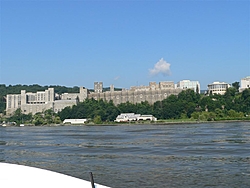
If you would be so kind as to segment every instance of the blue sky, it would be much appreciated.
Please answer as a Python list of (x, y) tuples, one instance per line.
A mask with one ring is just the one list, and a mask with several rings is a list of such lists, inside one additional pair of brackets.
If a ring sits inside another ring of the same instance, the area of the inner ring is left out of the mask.
[(94, 81), (103, 81), (105, 88), (112, 84), (120, 88), (127, 88), (138, 85), (148, 85), (150, 81), (172, 81), (177, 82), (184, 79), (199, 80), (202, 89), (207, 89), (207, 84), (217, 81), (232, 83), (250, 75), (250, 1), (244, 1), (103, 1), (46, 1), (31, 1), (2, 0), (0, 4), (1, 22), (0, 34), (1, 38), (0, 59), (0, 83), (8, 85), (27, 84), (74, 86), (83, 86), (87, 88), (93, 88)]

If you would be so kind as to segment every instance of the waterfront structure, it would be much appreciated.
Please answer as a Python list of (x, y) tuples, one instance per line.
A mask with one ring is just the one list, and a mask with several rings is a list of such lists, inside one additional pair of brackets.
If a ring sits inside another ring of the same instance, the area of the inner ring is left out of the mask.
[(222, 82), (214, 82), (208, 85), (208, 94), (219, 94), (223, 95), (230, 86), (228, 83)]
[(63, 124), (70, 124), (75, 125), (86, 124), (84, 123), (88, 120), (86, 119), (65, 119), (63, 122)]
[(76, 105), (78, 101), (84, 101), (87, 97), (87, 89), (81, 87), (79, 93), (73, 93), (69, 94), (67, 93), (63, 94), (60, 96), (55, 97), (56, 95), (54, 91), (54, 88), (48, 88), (47, 90), (43, 91), (37, 91), (36, 93), (26, 92), (26, 90), (21, 90), (21, 94), (9, 94), (7, 95), (6, 106), (6, 115), (10, 115), (14, 113), (19, 107), (22, 111), (22, 113), (27, 114), (31, 113), (34, 114), (38, 112), (42, 112), (46, 110), (51, 109), (55, 112), (58, 112), (65, 108), (65, 107), (70, 106)]
[(141, 114), (127, 113), (120, 113), (122, 114), (118, 115), (114, 121), (117, 122), (124, 122), (133, 121), (137, 121), (137, 117), (141, 116), (139, 115)]
[(199, 81), (181, 80), (183, 81), (179, 81), (176, 85), (176, 88), (185, 89), (193, 89), (195, 92), (200, 93), (200, 85)]
[(137, 120), (138, 121), (157, 121), (157, 118), (152, 115), (142, 115), (138, 117)]
[(241, 92), (246, 89), (250, 88), (250, 76), (248, 76), (246, 77), (241, 79), (241, 83), (240, 92)]
[(88, 99), (94, 98), (92, 99), (98, 100), (102, 99), (105, 101), (113, 101), (115, 105), (128, 102), (135, 104), (140, 102), (147, 101), (151, 104), (152, 104), (157, 101), (161, 101), (171, 95), (177, 95), (184, 89), (176, 88), (175, 87), (174, 82), (170, 81), (165, 81), (163, 82), (159, 82), (159, 85), (155, 82), (151, 82), (150, 81), (149, 86), (133, 86), (129, 89), (123, 89), (120, 91), (114, 91), (114, 87), (112, 84), (110, 88), (110, 91), (103, 92), (103, 83), (101, 82), (95, 82), (94, 85), (94, 92), (90, 92), (88, 95)]
[(157, 121), (157, 117), (156, 119), (153, 115), (145, 115), (130, 113), (120, 113), (122, 114), (118, 115), (114, 121), (117, 122), (122, 122), (137, 121)]

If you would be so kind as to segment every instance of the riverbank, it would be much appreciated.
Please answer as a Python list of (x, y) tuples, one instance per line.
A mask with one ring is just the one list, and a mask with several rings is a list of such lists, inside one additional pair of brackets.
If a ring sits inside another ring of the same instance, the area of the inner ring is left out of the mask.
[(192, 124), (209, 123), (224, 123), (241, 122), (250, 122), (250, 120), (228, 120), (210, 121), (193, 121), (178, 120), (174, 121), (159, 121), (153, 122), (149, 121), (139, 122), (132, 122), (116, 123), (112, 122), (99, 124), (95, 124), (91, 123), (75, 125), (65, 124), (61, 124), (47, 125), (43, 125), (46, 126), (114, 126), (131, 125), (166, 125), (184, 124)]
[[(152, 122), (148, 121), (140, 122), (135, 122), (117, 123), (113, 123), (109, 124), (109, 123), (100, 124), (96, 124), (93, 126), (97, 125), (101, 125), (105, 126), (110, 125), (142, 125), (167, 125), (184, 124), (192, 124), (209, 123), (224, 123), (241, 122), (250, 122), (250, 119), (246, 119), (248, 120), (227, 120), (209, 121), (205, 121), (187, 120), (183, 120), (165, 121), (160, 121)], [(85, 124), (88, 125), (90, 124)], [(91, 126), (93, 125), (92, 123)]]
[(189, 119), (185, 120), (168, 120), (152, 121), (148, 121), (130, 122), (124, 122), (120, 123), (114, 122), (108, 122), (99, 124), (95, 124), (91, 122), (90, 123), (82, 124), (73, 124), (75, 125), (69, 124), (51, 124), (41, 125), (27, 124), (23, 124), (23, 126), (16, 125), (10, 124), (0, 124), (0, 126), (5, 127), (15, 127), (40, 126), (46, 126), (44, 127), (55, 126), (113, 126), (132, 125), (166, 125), (185, 124), (191, 124), (210, 123), (223, 123), (242, 122), (250, 122), (250, 119), (234, 120), (226, 120), (208, 121), (207, 121), (187, 120)]

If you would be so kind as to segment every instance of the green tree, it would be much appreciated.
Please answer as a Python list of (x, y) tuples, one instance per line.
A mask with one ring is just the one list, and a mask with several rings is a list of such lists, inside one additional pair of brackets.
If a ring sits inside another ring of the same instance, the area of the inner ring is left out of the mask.
[(39, 112), (40, 113), (36, 113), (33, 118), (33, 124), (37, 126), (38, 125), (43, 125), (47, 123), (44, 121), (43, 114)]
[(55, 124), (59, 124), (62, 123), (62, 122), (59, 116), (57, 116), (56, 118), (55, 116), (54, 122)]
[(196, 88), (196, 93), (199, 94), (199, 87), (197, 83)]
[(113, 101), (109, 101), (107, 105), (106, 112), (105, 110), (106, 121), (113, 121), (120, 113), (118, 109), (114, 104)]
[(239, 82), (236, 82), (232, 83), (232, 85), (236, 90), (238, 92), (240, 87), (240, 83)]
[(102, 122), (101, 116), (98, 115), (94, 117), (93, 122), (96, 124), (101, 124)]
[(71, 107), (67, 107), (65, 108), (57, 114), (59, 115), (59, 116), (61, 120), (62, 121), (66, 119), (72, 118), (71, 117), (71, 109), (72, 111)]
[(191, 114), (191, 118), (195, 119), (196, 120), (200, 120), (200, 118), (199, 118), (201, 113), (199, 112), (194, 112)]
[(239, 97), (241, 107), (240, 108), (241, 110), (240, 111), (245, 113), (250, 114), (250, 89), (245, 89), (241, 94), (240, 99)]
[(10, 118), (8, 118), (9, 123), (10, 122), (14, 122), (18, 125), (20, 125), (21, 124), (23, 120), (23, 116), (21, 108), (18, 108)]
[(141, 103), (137, 103), (136, 106), (136, 112), (134, 113), (140, 114), (144, 114), (144, 115), (148, 114), (152, 114), (153, 110), (152, 104), (151, 106), (148, 101), (142, 101)]
[(232, 118), (234, 118), (238, 116), (237, 112), (235, 110), (231, 109), (228, 111), (228, 116)]
[(219, 118), (223, 118), (225, 115), (222, 109), (218, 108), (216, 108), (215, 111), (216, 117)]
[(129, 102), (125, 102), (127, 103), (122, 103), (117, 105), (118, 108), (121, 113), (135, 113), (136, 111), (137, 110), (135, 105)]

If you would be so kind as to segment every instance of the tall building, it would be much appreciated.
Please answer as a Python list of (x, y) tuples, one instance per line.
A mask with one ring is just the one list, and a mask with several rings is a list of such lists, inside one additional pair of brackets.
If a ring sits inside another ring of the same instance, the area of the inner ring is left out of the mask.
[(245, 89), (246, 89), (250, 88), (250, 76), (248, 76), (246, 77), (241, 79), (241, 83), (240, 92), (241, 92)]
[(76, 105), (78, 101), (84, 101), (87, 97), (87, 89), (81, 87), (79, 93), (69, 93), (71, 94), (66, 93), (62, 94), (61, 98), (60, 100), (56, 100), (55, 95), (54, 88), (48, 88), (47, 90), (43, 91), (37, 91), (36, 93), (26, 92), (25, 90), (21, 90), (21, 94), (9, 94), (7, 95), (6, 108), (6, 115), (10, 115), (14, 112), (19, 108), (21, 109), (23, 113), (27, 114), (31, 113), (34, 114), (38, 112), (42, 112), (46, 110), (51, 109), (55, 112), (58, 112), (65, 108), (65, 107), (70, 106)]
[(94, 92), (97, 93), (102, 93), (103, 89), (103, 82), (94, 82)]
[(228, 83), (222, 82), (214, 82), (208, 85), (208, 94), (219, 94), (223, 95), (230, 86)]
[(200, 85), (199, 81), (181, 80), (183, 81), (179, 81), (176, 86), (177, 88), (184, 89), (192, 89), (196, 92), (200, 93)]

